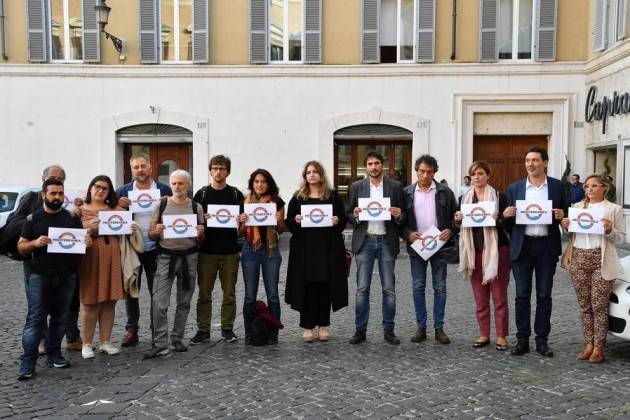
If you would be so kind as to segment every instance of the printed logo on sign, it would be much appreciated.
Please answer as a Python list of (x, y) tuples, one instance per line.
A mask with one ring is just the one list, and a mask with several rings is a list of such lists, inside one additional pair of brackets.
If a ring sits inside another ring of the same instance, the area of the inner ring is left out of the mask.
[(117, 231), (121, 230), (124, 224), (126, 224), (125, 220), (120, 216), (118, 215), (111, 215), (105, 223), (107, 224), (112, 231)]
[(540, 219), (545, 212), (542, 208), (542, 207), (537, 204), (531, 204), (526, 207), (524, 211), (525, 215), (529, 220), (534, 221)]
[(421, 239), (422, 245), (422, 250), (425, 251), (433, 251), (437, 246), (437, 238), (434, 236), (427, 235)]
[(486, 213), (484, 209), (480, 207), (475, 207), (470, 210), (470, 214), (467, 216), (470, 216), (472, 220), (476, 223), (481, 223), (485, 221), (486, 217), (491, 216), (491, 214)]
[(190, 226), (185, 219), (175, 219), (172, 224), (172, 228), (175, 233), (180, 234), (180, 235), (185, 233), (186, 231)]
[(218, 210), (217, 210), (215, 215), (217, 222), (218, 222), (222, 224), (227, 224), (234, 216), (226, 209), (220, 209)]
[(64, 200), (62, 206), (66, 210), (71, 203), (68, 197), (64, 195)]
[(324, 219), (325, 215), (323, 210), (318, 208), (313, 208), (308, 215), (312, 222), (317, 224), (321, 223)]
[(258, 207), (256, 208), (255, 208), (252, 214), (252, 215), (256, 221), (260, 223), (265, 221), (271, 214), (263, 207)]
[(151, 195), (146, 193), (142, 193), (137, 196), (137, 200), (136, 201), (139, 207), (143, 209), (147, 209), (152, 206), (153, 200), (153, 199)]
[(587, 230), (592, 228), (596, 223), (596, 222), (593, 218), (589, 213), (579, 213), (575, 219), (575, 220), (582, 229)]
[(61, 234), (60, 234), (57, 240), (58, 240), (59, 245), (64, 249), (69, 250), (67, 249), (72, 249), (75, 245), (76, 243), (80, 242), (73, 233), (69, 232), (65, 232)]
[(367, 211), (370, 216), (374, 217), (378, 217), (382, 212), (386, 210), (385, 208), (382, 208), (380, 203), (375, 201), (374, 202), (370, 202), (367, 206)]

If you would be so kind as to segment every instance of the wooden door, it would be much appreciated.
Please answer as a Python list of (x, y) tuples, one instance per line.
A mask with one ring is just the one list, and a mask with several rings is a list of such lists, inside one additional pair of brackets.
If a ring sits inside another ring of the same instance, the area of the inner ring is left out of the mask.
[(129, 160), (131, 156), (142, 153), (148, 155), (151, 161), (153, 178), (157, 179), (166, 184), (169, 184), (169, 176), (174, 170), (181, 169), (188, 171), (192, 175), (192, 145), (189, 143), (143, 143), (139, 144), (125, 144), (124, 151), (124, 178), (126, 183), (131, 182), (131, 173), (129, 165)]
[(542, 135), (514, 136), (497, 136), (475, 135), (473, 141), (473, 160), (483, 160), (489, 163), (493, 172), (489, 182), (495, 189), (505, 193), (508, 185), (517, 180), (526, 177), (526, 172), (524, 162), (527, 149), (533, 146), (538, 146), (547, 149), (548, 136)]

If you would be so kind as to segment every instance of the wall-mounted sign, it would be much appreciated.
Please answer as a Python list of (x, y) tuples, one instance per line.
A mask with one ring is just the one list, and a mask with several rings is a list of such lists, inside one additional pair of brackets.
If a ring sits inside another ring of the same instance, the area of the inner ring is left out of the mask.
[(630, 92), (620, 93), (614, 90), (612, 99), (607, 96), (602, 97), (600, 101), (596, 101), (597, 93), (598, 90), (596, 86), (591, 86), (587, 96), (585, 107), (585, 118), (586, 122), (598, 121), (602, 121), (602, 133), (606, 134), (607, 123), (608, 117), (626, 114), (630, 114)]

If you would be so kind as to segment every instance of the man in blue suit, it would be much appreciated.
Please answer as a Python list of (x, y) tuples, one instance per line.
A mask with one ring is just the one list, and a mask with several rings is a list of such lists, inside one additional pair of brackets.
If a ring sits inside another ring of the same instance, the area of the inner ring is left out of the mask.
[[(536, 308), (534, 328), (537, 352), (546, 357), (552, 357), (553, 353), (548, 344), (548, 339), (552, 306), (552, 295), (553, 280), (559, 255), (562, 253), (559, 223), (565, 215), (566, 200), (561, 181), (547, 176), (548, 155), (545, 149), (533, 145), (526, 153), (525, 165), (528, 176), (524, 179), (515, 182), (508, 187), (508, 205), (503, 214), (507, 222), (512, 224), (510, 248), (510, 257), (516, 285), (515, 316), (517, 331), (517, 345), (511, 350), (512, 355), (523, 355), (529, 351), (529, 338), (531, 334), (531, 305), (532, 275), (536, 273)], [(515, 225), (516, 200), (552, 200), (553, 216), (551, 225)]]

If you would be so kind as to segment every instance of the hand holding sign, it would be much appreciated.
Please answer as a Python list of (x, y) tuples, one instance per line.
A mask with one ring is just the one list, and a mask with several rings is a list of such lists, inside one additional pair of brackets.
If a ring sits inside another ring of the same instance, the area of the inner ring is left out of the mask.
[(164, 215), (163, 218), (164, 232), (163, 230), (164, 239), (172, 239), (196, 237), (198, 236), (197, 227), (197, 214), (186, 214), (184, 215)]
[(152, 189), (148, 190), (132, 190), (128, 192), (130, 202), (130, 206), (129, 210), (133, 213), (148, 213), (152, 212), (153, 208), (160, 200), (160, 194), (161, 194), (159, 189)]
[(441, 233), (435, 226), (433, 226), (421, 234), (420, 239), (414, 241), (411, 245), (412, 249), (421, 257), (426, 261), (438, 251), (447, 241), (443, 241), (439, 238)]
[(244, 210), (248, 217), (246, 223), (247, 226), (273, 226), (277, 225), (276, 212), (277, 210), (276, 203), (246, 203), (244, 206)]
[(208, 216), (206, 225), (209, 227), (224, 228), (237, 228), (238, 224), (237, 222), (240, 209), (238, 205), (216, 205), (208, 204), (207, 211)]
[(604, 225), (602, 221), (604, 214), (601, 208), (591, 208), (585, 209), (572, 207), (568, 209), (569, 219), (568, 231), (578, 233), (595, 234), (602, 235), (605, 233), (604, 229)]
[(552, 208), (552, 200), (516, 200), (516, 224), (527, 225), (548, 225), (552, 223), (552, 217), (553, 213)]
[(98, 215), (99, 219), (99, 226), (98, 231), (99, 235), (122, 235), (131, 234), (132, 230), (131, 226), (132, 222), (132, 213), (129, 211), (99, 211)]
[(472, 204), (461, 204), (461, 211), (463, 215), (462, 223), (462, 227), (466, 228), (471, 227), (475, 227), (496, 226), (496, 221), (493, 217), (493, 214), (496, 210), (496, 202), (487, 201), (485, 202), (480, 202)]
[(81, 229), (61, 228), (49, 227), (48, 236), (51, 241), (48, 245), (47, 250), (48, 253), (61, 253), (82, 254), (86, 254), (86, 237), (89, 238), (86, 229)]
[(386, 221), (391, 220), (392, 215), (389, 209), (391, 205), (389, 196), (384, 198), (358, 198), (358, 207), (360, 208), (359, 217), (359, 221)]
[(301, 217), (302, 215), (301, 223), (302, 227), (329, 227), (333, 226), (333, 219), (332, 215), (333, 211), (331, 204), (324, 204), (320, 205), (301, 205)]

